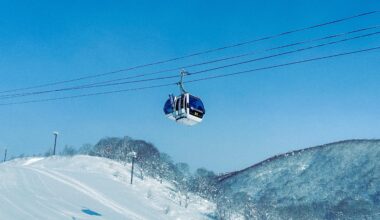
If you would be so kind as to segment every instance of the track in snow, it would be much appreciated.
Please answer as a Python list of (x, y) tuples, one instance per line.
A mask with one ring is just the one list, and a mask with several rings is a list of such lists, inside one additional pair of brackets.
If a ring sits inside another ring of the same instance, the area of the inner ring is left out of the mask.
[[(212, 212), (213, 208), (212, 204), (195, 196), (187, 209), (179, 205), (178, 200), (173, 197), (171, 185), (167, 183), (161, 184), (152, 178), (145, 178), (143, 182), (137, 178), (134, 185), (128, 184), (129, 174), (129, 168), (113, 161), (102, 158), (83, 156), (78, 156), (71, 158), (54, 157), (50, 158), (36, 158), (22, 159), (0, 164), (0, 190), (3, 194), (0, 198), (0, 220), (17, 219), (39, 220), (58, 219), (72, 220), (111, 219), (115, 220), (122, 219), (207, 219), (207, 213)], [(147, 193), (153, 195), (148, 198)]]

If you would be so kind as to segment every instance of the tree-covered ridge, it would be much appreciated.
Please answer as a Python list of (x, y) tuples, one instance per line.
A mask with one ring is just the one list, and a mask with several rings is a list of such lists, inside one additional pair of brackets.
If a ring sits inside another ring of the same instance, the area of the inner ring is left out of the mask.
[(86, 144), (77, 150), (67, 146), (62, 150), (61, 155), (69, 155), (82, 154), (107, 158), (124, 163), (130, 163), (132, 159), (131, 155), (132, 151), (136, 153), (135, 163), (137, 168), (136, 177), (143, 179), (145, 175), (155, 178), (161, 181), (164, 180), (171, 182), (175, 186), (178, 193), (182, 194), (184, 198), (184, 202), (185, 204), (188, 192), (195, 193), (207, 199), (215, 199), (217, 191), (217, 175), (213, 172), (203, 168), (196, 169), (195, 172), (191, 172), (188, 164), (181, 162), (174, 162), (171, 157), (167, 154), (159, 151), (153, 144), (143, 140), (137, 140), (126, 136), (122, 138), (114, 137), (107, 137), (100, 140), (97, 144), (93, 145)]
[(248, 219), (380, 219), (380, 140), (347, 140), (281, 154), (270, 158), (243, 170), (224, 175), (219, 177), (219, 188), (223, 190), (224, 203), (219, 203), (218, 211), (227, 219), (237, 214)]

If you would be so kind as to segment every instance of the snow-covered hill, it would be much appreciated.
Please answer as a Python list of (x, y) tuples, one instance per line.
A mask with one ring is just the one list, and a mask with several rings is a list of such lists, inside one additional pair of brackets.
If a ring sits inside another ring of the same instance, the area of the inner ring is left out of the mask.
[(246, 204), (250, 203), (249, 209), (253, 209), (250, 215), (259, 219), (380, 219), (380, 140), (353, 140), (334, 143), (288, 153), (276, 156), (241, 171), (230, 173), (219, 178), (221, 186), (230, 197), (235, 205), (239, 199), (245, 199)]
[(215, 205), (194, 195), (190, 195), (188, 208), (184, 208), (184, 202), (180, 203), (181, 197), (175, 190), (173, 186), (166, 182), (161, 182), (145, 176), (143, 180), (135, 176), (133, 185), (130, 185), (130, 164), (124, 165), (104, 158), (84, 156), (68, 157), (28, 158), (15, 160), (0, 164), (0, 220), (58, 220), (105, 219), (109, 220), (128, 219), (208, 219), (208, 215), (213, 211)]

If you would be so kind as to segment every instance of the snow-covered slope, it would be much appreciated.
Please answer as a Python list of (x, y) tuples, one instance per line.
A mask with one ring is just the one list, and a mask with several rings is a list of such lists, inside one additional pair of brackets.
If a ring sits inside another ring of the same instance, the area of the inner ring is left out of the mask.
[(208, 219), (207, 215), (213, 211), (213, 204), (194, 195), (190, 195), (190, 201), (187, 208), (180, 204), (181, 197), (170, 184), (165, 182), (161, 183), (156, 180), (146, 177), (142, 180), (135, 176), (133, 185), (130, 185), (130, 164), (124, 165), (108, 159), (86, 156), (68, 157), (28, 158), (15, 160), (0, 164), (0, 220), (7, 220), (58, 220), (105, 219), (109, 220), (128, 219)]
[(251, 197), (247, 201), (252, 203), (255, 210), (254, 216), (261, 219), (380, 219), (380, 140), (353, 140), (334, 143), (289, 153), (273, 157), (249, 168), (220, 177), (220, 183), (222, 188), (231, 195), (235, 195), (243, 193)]

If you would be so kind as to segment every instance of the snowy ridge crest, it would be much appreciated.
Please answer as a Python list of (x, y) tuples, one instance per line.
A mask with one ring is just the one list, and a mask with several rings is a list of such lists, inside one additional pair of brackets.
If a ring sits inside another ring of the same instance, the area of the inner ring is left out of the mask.
[(218, 176), (218, 180), (219, 182), (223, 182), (224, 180), (229, 178), (240, 173), (257, 167), (273, 161), (277, 159), (280, 159), (285, 158), (289, 156), (294, 156), (295, 154), (299, 154), (306, 151), (322, 149), (323, 148), (331, 147), (336, 145), (345, 144), (363, 143), (367, 142), (369, 143), (374, 142), (378, 142), (380, 145), (380, 139), (351, 139), (347, 140), (344, 140), (330, 143), (322, 145), (315, 146), (307, 148), (291, 151), (273, 156), (253, 165), (238, 171), (228, 172)]
[(380, 140), (347, 140), (291, 152), (275, 156), (242, 170), (218, 177), (221, 191), (235, 204), (244, 198), (244, 203), (242, 214), (247, 206), (255, 211), (250, 213), (250, 218), (267, 219), (361, 219), (380, 219)]

